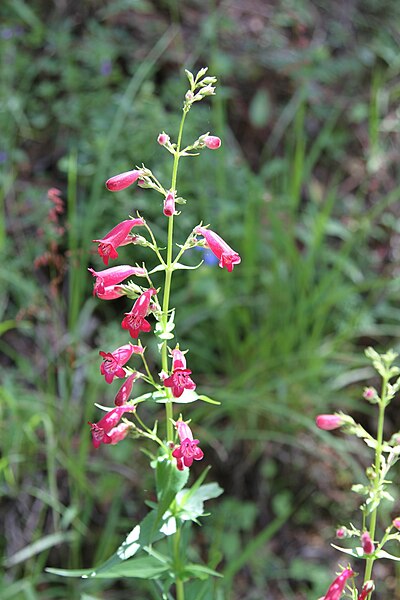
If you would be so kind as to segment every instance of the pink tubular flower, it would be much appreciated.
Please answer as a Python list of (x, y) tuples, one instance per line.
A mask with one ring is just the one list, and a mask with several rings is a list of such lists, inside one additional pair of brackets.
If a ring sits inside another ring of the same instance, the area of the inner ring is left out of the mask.
[(164, 201), (164, 205), (163, 212), (165, 216), (170, 217), (174, 215), (176, 211), (175, 210), (175, 192), (171, 190), (167, 193), (167, 195)]
[(323, 430), (328, 430), (326, 431), (337, 429), (343, 425), (343, 419), (339, 415), (331, 414), (323, 414), (316, 417), (316, 423), (317, 427)]
[(163, 380), (164, 386), (172, 388), (173, 397), (178, 398), (181, 396), (185, 389), (192, 390), (196, 389), (196, 385), (190, 377), (192, 372), (186, 368), (186, 360), (182, 352), (177, 348), (172, 351), (173, 362), (172, 367), (173, 372), (172, 375)]
[(154, 288), (150, 288), (143, 293), (142, 293), (136, 301), (129, 313), (125, 313), (125, 317), (122, 322), (122, 328), (128, 330), (132, 338), (137, 338), (140, 331), (147, 332), (151, 330), (151, 325), (145, 318), (148, 312), (151, 296), (157, 292)]
[(103, 292), (102, 293), (98, 292), (97, 295), (98, 298), (104, 300), (112, 300), (120, 297), (124, 295), (124, 292), (121, 286), (115, 285), (111, 285), (113, 286), (107, 286), (105, 287)]
[(142, 173), (140, 170), (132, 170), (125, 172), (121, 173), (108, 179), (105, 184), (108, 190), (114, 192), (122, 190), (128, 187), (138, 180)]
[(347, 579), (353, 577), (355, 573), (351, 569), (347, 568), (336, 578), (329, 588), (326, 594), (322, 600), (338, 600), (340, 599), (345, 587)]
[(180, 419), (175, 424), (181, 444), (173, 450), (172, 455), (177, 459), (177, 468), (182, 471), (186, 467), (190, 467), (194, 460), (201, 460), (204, 455), (203, 451), (198, 446), (199, 440), (193, 439), (193, 435), (188, 425)]
[(234, 265), (239, 264), (241, 261), (239, 254), (232, 249), (219, 235), (212, 231), (198, 225), (194, 230), (196, 234), (201, 235), (205, 238), (207, 245), (214, 254), (219, 259), (219, 265), (221, 268), (226, 267), (230, 273), (233, 269)]
[(203, 138), (203, 142), (207, 148), (213, 150), (218, 149), (221, 145), (221, 140), (219, 137), (215, 136), (206, 136)]
[(369, 594), (375, 590), (375, 586), (373, 581), (372, 580), (368, 580), (363, 586), (363, 587), (358, 597), (358, 600), (367, 600)]
[(374, 543), (371, 538), (369, 532), (368, 533), (367, 531), (362, 534), (361, 539), (361, 543), (364, 554), (368, 554), (369, 555), (373, 553), (375, 549)]
[(96, 279), (93, 291), (93, 295), (105, 294), (105, 287), (112, 287), (120, 283), (128, 277), (133, 275), (140, 276), (146, 276), (146, 269), (138, 267), (133, 267), (129, 265), (121, 265), (119, 266), (113, 267), (100, 271), (96, 271), (89, 267), (88, 270)]
[(125, 371), (123, 367), (128, 361), (135, 351), (135, 346), (130, 343), (118, 348), (112, 352), (108, 353), (101, 351), (98, 353), (103, 357), (103, 361), (100, 367), (101, 374), (104, 375), (107, 383), (111, 383), (115, 377), (124, 378), (125, 376)]
[(112, 429), (108, 434), (109, 438), (111, 438), (111, 445), (114, 445), (123, 440), (128, 434), (131, 427), (128, 423), (122, 423)]
[(101, 239), (96, 239), (92, 242), (99, 243), (98, 252), (107, 267), (110, 258), (114, 259), (118, 257), (118, 253), (116, 249), (121, 246), (129, 244), (131, 241), (129, 234), (132, 228), (135, 226), (145, 225), (142, 218), (137, 218), (135, 219), (129, 219), (123, 221), (117, 225)]
[(120, 388), (115, 397), (114, 402), (115, 405), (118, 406), (124, 405), (129, 399), (132, 390), (133, 384), (137, 377), (137, 373), (133, 373), (128, 377)]
[(136, 408), (132, 405), (125, 405), (114, 408), (110, 411), (97, 423), (88, 423), (91, 427), (93, 446), (97, 448), (103, 443), (107, 444), (116, 443), (123, 437), (118, 438), (117, 440), (118, 434), (114, 433), (114, 437), (111, 435), (125, 412), (134, 412)]

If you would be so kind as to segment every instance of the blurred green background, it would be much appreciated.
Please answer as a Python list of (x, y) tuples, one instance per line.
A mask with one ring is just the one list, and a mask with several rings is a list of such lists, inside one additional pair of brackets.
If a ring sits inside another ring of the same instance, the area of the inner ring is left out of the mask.
[[(251, 600), (313, 600), (324, 595), (342, 556), (330, 547), (337, 523), (351, 520), (357, 503), (348, 490), (354, 479), (361, 480), (368, 457), (360, 444), (315, 430), (314, 415), (340, 408), (373, 426), (372, 410), (360, 402), (362, 389), (372, 374), (362, 352), (365, 346), (398, 348), (400, 328), (399, 122), (400, 72), (400, 3), (396, 0), (245, 0), (112, 0), (3, 0), (0, 6), (0, 320), (0, 457), (1, 546), (5, 556), (0, 583), (1, 600), (109, 599), (122, 600), (156, 598), (153, 588), (137, 582), (66, 580), (45, 573), (45, 567), (89, 567), (109, 557), (145, 510), (154, 488), (146, 459), (132, 441), (93, 452), (86, 422), (96, 418), (95, 402), (110, 405), (110, 390), (99, 375), (98, 349), (126, 343), (119, 325), (125, 302), (103, 303), (92, 297), (87, 265), (102, 268), (92, 241), (138, 209), (162, 238), (165, 224), (158, 197), (149, 190), (129, 189), (113, 197), (104, 188), (105, 178), (144, 162), (162, 180), (170, 177), (170, 157), (155, 141), (160, 130), (176, 136), (182, 95), (187, 87), (183, 68), (195, 71), (206, 64), (219, 81), (216, 96), (192, 108), (185, 134), (188, 143), (209, 130), (223, 139), (222, 149), (183, 161), (177, 187), (189, 201), (176, 225), (182, 240), (198, 221), (209, 223), (243, 256), (232, 275), (214, 265), (177, 274), (171, 303), (177, 307), (177, 334), (182, 347), (190, 349), (190, 364), (200, 391), (221, 401), (221, 407), (188, 407), (214, 479), (225, 489), (225, 495), (207, 506), (212, 513), (194, 533), (192, 551), (225, 574), (212, 598)], [(381, 600), (400, 598), (394, 573), (383, 563)], [(54, 222), (49, 219), (51, 186), (61, 189), (66, 211)], [(400, 429), (397, 414), (393, 410), (388, 428)], [(138, 248), (134, 260), (142, 261), (146, 255)], [(122, 263), (132, 259), (121, 250)]]

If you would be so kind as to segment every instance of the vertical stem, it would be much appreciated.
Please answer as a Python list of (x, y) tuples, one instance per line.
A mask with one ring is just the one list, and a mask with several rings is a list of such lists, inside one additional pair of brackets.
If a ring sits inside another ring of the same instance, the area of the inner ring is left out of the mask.
[[(174, 217), (170, 216), (168, 222), (167, 257), (165, 271), (165, 281), (161, 319), (163, 328), (165, 332), (168, 320), (169, 305), (173, 268), (172, 264), (173, 244), (173, 231)], [(180, 125), (172, 172), (171, 190), (175, 192), (176, 188), (177, 177), (179, 161), (179, 154), (181, 145), (184, 123), (189, 108), (186, 104), (183, 109), (183, 113)], [(166, 388), (167, 397), (166, 406), (166, 421), (167, 441), (173, 439), (173, 426), (172, 422), (173, 416), (173, 409), (171, 392), (170, 388)], [(175, 565), (178, 566), (180, 558), (180, 530), (177, 522), (177, 529), (173, 539)], [(167, 373), (168, 367), (167, 340), (164, 340), (161, 351), (162, 363), (162, 370)], [(184, 584), (182, 580), (177, 577), (175, 581), (176, 589), (176, 596), (177, 600), (184, 600)]]
[[(167, 256), (165, 274), (165, 280), (161, 321), (162, 319), (163, 329), (165, 331), (168, 320), (169, 304), (172, 276), (173, 271), (172, 266), (173, 234), (174, 217), (172, 215), (168, 220)], [(184, 108), (179, 130), (176, 151), (174, 157), (171, 185), (171, 190), (175, 191), (176, 187), (179, 159), (179, 155), (181, 144), (183, 129), (186, 116), (188, 109)], [(173, 412), (171, 392), (168, 387), (166, 390), (167, 395), (166, 410), (166, 422), (167, 440), (172, 440), (173, 436), (173, 427), (171, 419), (173, 418)], [(162, 370), (167, 373), (168, 369), (167, 340), (164, 340), (161, 353), (162, 357)]]
[[(375, 455), (375, 491), (377, 491), (380, 484), (380, 475), (382, 451), (384, 419), (384, 415), (387, 402), (387, 389), (388, 379), (386, 375), (383, 379), (381, 397), (379, 404), (379, 413), (377, 433), (377, 445)], [(378, 512), (378, 506), (371, 513), (369, 532), (371, 539), (374, 540), (376, 528)], [(374, 556), (367, 559), (364, 578), (364, 584), (371, 579), (373, 565), (375, 560)], [(371, 598), (371, 594), (368, 597), (369, 600)]]

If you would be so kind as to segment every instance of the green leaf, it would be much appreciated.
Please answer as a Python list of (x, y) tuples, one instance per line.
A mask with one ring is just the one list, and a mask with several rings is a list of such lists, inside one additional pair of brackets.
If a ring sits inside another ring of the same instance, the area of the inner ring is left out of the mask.
[(156, 485), (158, 500), (158, 511), (157, 513), (160, 519), (166, 513), (179, 491), (183, 488), (187, 481), (189, 476), (189, 470), (179, 471), (174, 463), (166, 456), (158, 457), (156, 468)]
[(75, 570), (59, 569), (47, 568), (46, 571), (53, 574), (68, 577), (97, 578), (118, 578), (122, 577), (146, 579), (152, 579), (157, 578), (162, 574), (170, 570), (171, 566), (167, 558), (165, 562), (160, 562), (160, 560), (150, 556), (145, 556), (132, 559), (116, 564), (106, 571), (98, 571), (93, 569)]
[(216, 405), (221, 405), (221, 402), (214, 400), (209, 397), (205, 395), (198, 395), (198, 399), (204, 401), (204, 402)]
[(193, 270), (197, 269), (202, 265), (204, 261), (201, 261), (200, 263), (194, 266), (189, 266), (178, 262), (173, 265), (174, 270)]
[(375, 553), (375, 556), (378, 558), (385, 558), (391, 560), (400, 562), (400, 557), (397, 557), (389, 553), (382, 549)]
[(185, 566), (184, 573), (185, 578), (191, 576), (203, 580), (208, 579), (209, 576), (223, 577), (223, 575), (208, 567), (204, 565), (198, 564), (190, 564)]
[(176, 498), (179, 509), (179, 519), (196, 521), (198, 517), (202, 516), (204, 513), (204, 501), (215, 498), (219, 496), (223, 493), (223, 490), (216, 482), (202, 485), (193, 492), (192, 489), (184, 489), (178, 493)]
[(356, 558), (362, 558), (366, 559), (372, 556), (373, 555), (365, 555), (363, 550), (362, 547), (357, 547), (353, 549), (343, 548), (336, 545), (332, 543), (331, 546), (337, 550), (343, 553), (347, 554)]

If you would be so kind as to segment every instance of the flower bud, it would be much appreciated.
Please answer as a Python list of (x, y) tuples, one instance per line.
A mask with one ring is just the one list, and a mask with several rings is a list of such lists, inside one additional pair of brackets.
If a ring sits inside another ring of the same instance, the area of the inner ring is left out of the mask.
[(400, 531), (400, 517), (395, 517), (397, 518), (393, 519), (392, 523), (393, 527), (394, 527)]
[(165, 216), (170, 217), (174, 215), (175, 213), (175, 192), (171, 190), (167, 193), (167, 195), (164, 201), (164, 205), (163, 212)]
[(108, 190), (114, 192), (122, 190), (128, 187), (136, 181), (142, 174), (142, 172), (138, 170), (133, 170), (121, 173), (108, 179), (105, 184)]
[(372, 580), (368, 580), (363, 586), (363, 587), (358, 597), (358, 600), (367, 600), (368, 596), (375, 590), (375, 586), (373, 581)]
[(368, 401), (373, 402), (378, 398), (378, 395), (376, 389), (373, 387), (366, 387), (364, 390), (363, 394), (363, 398)]
[(373, 542), (370, 536), (369, 532), (364, 532), (361, 537), (361, 543), (364, 554), (368, 554), (369, 555), (373, 553), (375, 549), (374, 543)]
[(336, 538), (341, 539), (343, 539), (347, 537), (346, 531), (345, 529), (341, 527), (336, 530)]
[(316, 417), (316, 423), (317, 427), (323, 430), (327, 430), (327, 431), (336, 429), (341, 427), (344, 422), (341, 416), (334, 414), (323, 414)]
[(159, 134), (157, 140), (159, 144), (163, 146), (164, 145), (168, 142), (170, 141), (170, 137), (164, 132), (163, 132)]
[(213, 150), (218, 149), (221, 145), (221, 140), (219, 137), (215, 136), (205, 136), (207, 137), (203, 138), (203, 142), (207, 148)]

